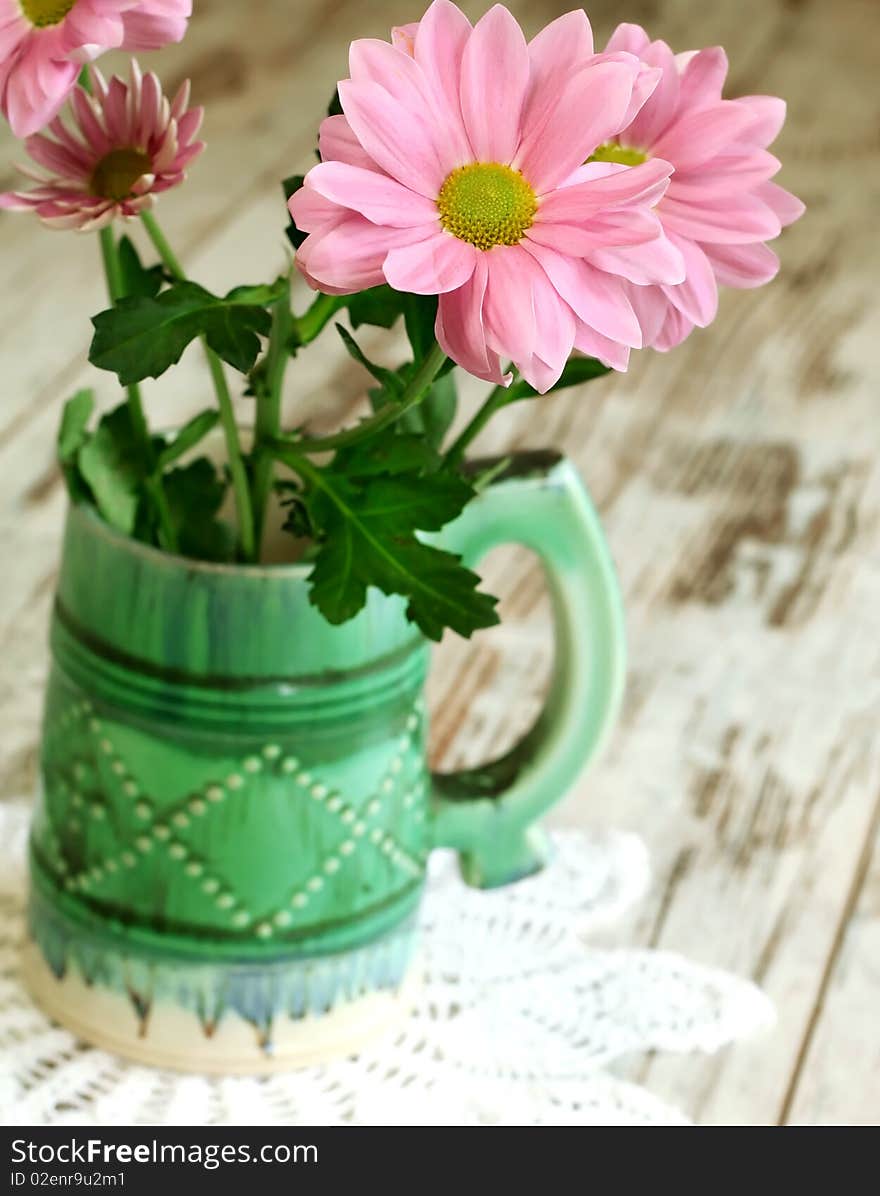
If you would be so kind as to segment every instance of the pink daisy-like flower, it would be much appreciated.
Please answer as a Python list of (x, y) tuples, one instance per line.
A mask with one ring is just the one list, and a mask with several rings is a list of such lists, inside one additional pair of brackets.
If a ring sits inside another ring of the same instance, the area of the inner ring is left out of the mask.
[(168, 43), (180, 41), (185, 34), (193, 0), (0, 0), (0, 107), (17, 137), (27, 137), (45, 126), (59, 112), (74, 85), (82, 65), (109, 49), (120, 48), (135, 51), (155, 49)]
[[(718, 302), (718, 284), (739, 288), (757, 287), (773, 279), (779, 267), (778, 257), (764, 242), (775, 237), (805, 211), (801, 201), (770, 180), (782, 165), (766, 148), (776, 137), (785, 119), (785, 102), (773, 96), (750, 96), (728, 101), (720, 98), (728, 67), (726, 56), (720, 46), (676, 55), (664, 41), (652, 41), (639, 25), (620, 24), (608, 43), (607, 51), (632, 53), (662, 74), (655, 91), (628, 125), (594, 154), (597, 160), (637, 166), (657, 157), (675, 166), (670, 184), (657, 209), (667, 235), (685, 259), (686, 277), (684, 283), (630, 287), (630, 297), (638, 313), (647, 344), (664, 351), (680, 344), (695, 326), (704, 327), (715, 318)], [(648, 281), (637, 270), (633, 282)]]
[(27, 153), (47, 173), (20, 166), (20, 171), (38, 184), (28, 191), (0, 194), (0, 209), (33, 210), (48, 227), (84, 231), (105, 228), (116, 216), (133, 217), (154, 205), (155, 195), (183, 182), (186, 168), (204, 148), (204, 143), (194, 139), (202, 122), (203, 108), (188, 108), (189, 82), (184, 83), (171, 103), (164, 95), (158, 78), (152, 73), (143, 74), (133, 60), (129, 84), (115, 76), (107, 84), (97, 68), (91, 68), (94, 95), (76, 86), (71, 97), (72, 127), (57, 116), (50, 124), (48, 134), (36, 134), (26, 140)]
[[(616, 164), (585, 163), (595, 150), (628, 124), (660, 75), (626, 52), (594, 57), (591, 28), (582, 9), (558, 18), (528, 45), (516, 21), (503, 6), (495, 6), (474, 27), (450, 0), (435, 0), (419, 24), (395, 30), (392, 44), (372, 39), (352, 43), (349, 78), (338, 85), (343, 114), (326, 118), (320, 129), (321, 159), (289, 203), (292, 217), (307, 236), (298, 253), (299, 267), (313, 287), (329, 293), (350, 293), (385, 282), (400, 291), (440, 296), (435, 335), (445, 352), (475, 376), (497, 382), (507, 381), (500, 361), (509, 359), (543, 393), (557, 381), (573, 347), (625, 369), (630, 348), (642, 345), (642, 333), (626, 288), (633, 261), (650, 283), (675, 283), (685, 276), (681, 255), (669, 243), (652, 208), (666, 188), (671, 166), (655, 159), (633, 170)], [(600, 257), (610, 247), (628, 248), (624, 269)]]

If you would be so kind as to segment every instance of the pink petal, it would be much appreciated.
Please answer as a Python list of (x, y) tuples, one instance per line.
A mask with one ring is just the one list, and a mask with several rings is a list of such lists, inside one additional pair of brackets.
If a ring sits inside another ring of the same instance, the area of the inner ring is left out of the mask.
[(57, 115), (74, 85), (77, 75), (77, 65), (66, 62), (42, 62), (35, 53), (22, 56), (8, 74), (2, 96), (3, 110), (16, 136), (22, 138), (32, 135), (45, 126)]
[(381, 228), (356, 215), (352, 215), (328, 230), (312, 234), (300, 247), (297, 257), (311, 278), (340, 292), (351, 293), (381, 284), (385, 281), (382, 266), (390, 249), (417, 239), (417, 230)]
[(628, 295), (641, 328), (644, 347), (652, 347), (664, 324), (670, 303), (660, 286), (631, 285), (628, 289)]
[(722, 47), (716, 46), (699, 50), (690, 57), (681, 75), (680, 82), (680, 105), (682, 109), (702, 107), (720, 101), (724, 84), (728, 70), (728, 62), (726, 54)]
[(767, 246), (762, 243), (741, 245), (704, 245), (705, 253), (713, 268), (719, 284), (740, 289), (756, 287), (765, 284), (774, 278), (779, 268), (779, 260), (776, 254)]
[(593, 254), (597, 250), (623, 245), (636, 245), (655, 240), (661, 234), (662, 228), (659, 218), (651, 210), (620, 208), (606, 211), (584, 220), (580, 224), (564, 223), (536, 222), (528, 229), (524, 243), (536, 243), (559, 251), (567, 256), (582, 257)]
[(781, 166), (780, 161), (764, 149), (750, 149), (744, 152), (717, 155), (702, 169), (675, 173), (671, 179), (668, 194), (669, 198), (696, 203), (706, 199), (729, 196), (734, 192), (751, 190), (777, 173)]
[(460, 95), (463, 120), (476, 160), (509, 164), (516, 150), (519, 140), (522, 108), (529, 79), (529, 60), (528, 49), (520, 27), (508, 10), (496, 4), (482, 17), (471, 33), (462, 55)]
[(754, 122), (749, 130), (748, 137), (749, 141), (760, 146), (766, 146), (772, 143), (778, 135), (784, 123), (786, 112), (786, 104), (784, 100), (773, 96), (754, 95), (737, 98), (733, 103), (745, 108), (751, 113)]
[(619, 130), (629, 104), (638, 67), (616, 62), (604, 62), (587, 66), (572, 78), (539, 120), (523, 125), (523, 139), (512, 165), (518, 167), (539, 195), (546, 194), (565, 179), (590, 156), (599, 144), (607, 140)]
[(402, 185), (384, 174), (339, 162), (326, 162), (313, 167), (307, 177), (308, 185), (327, 199), (351, 210), (359, 212), (373, 223), (401, 227), (415, 227), (437, 223), (438, 215), (436, 203)]
[(419, 26), (419, 22), (412, 22), (406, 25), (393, 27), (391, 31), (391, 41), (392, 45), (399, 49), (405, 50), (407, 53), (414, 54), (414, 47), (415, 39)]
[(650, 43), (650, 38), (644, 29), (637, 24), (621, 23), (616, 28), (610, 38), (606, 48), (607, 52), (623, 51), (640, 56)]
[(662, 327), (654, 339), (653, 348), (661, 352), (665, 352), (677, 347), (688, 337), (693, 330), (694, 326), (678, 309), (671, 305), (667, 309), (666, 316)]
[(573, 349), (576, 326), (574, 314), (552, 285), (544, 272), (534, 263), (532, 282), (534, 308), (536, 323), (536, 353), (532, 360), (533, 380), (523, 368), (522, 373), (540, 393), (544, 393), (557, 382)]
[(551, 108), (560, 101), (562, 93), (570, 77), (580, 69), (593, 54), (593, 36), (589, 21), (582, 8), (565, 14), (549, 24), (533, 38), (528, 47), (530, 63), (530, 82), (523, 112), (523, 127), (542, 124)]
[(379, 167), (363, 148), (353, 132), (346, 117), (341, 114), (325, 117), (320, 126), (318, 145), (322, 161), (339, 161), (355, 166), (376, 171)]
[(621, 125), (621, 132), (626, 141), (629, 137), (628, 130), (639, 113), (656, 90), (662, 79), (662, 69), (641, 63), (634, 85), (631, 99)]
[(805, 206), (801, 200), (775, 183), (767, 182), (755, 188), (754, 195), (764, 202), (775, 214), (779, 220), (782, 227), (786, 227), (801, 217), (805, 210)]
[(568, 257), (551, 249), (524, 241), (524, 247), (541, 266), (555, 289), (572, 309), (577, 317), (603, 335), (620, 343), (641, 348), (641, 330), (627, 296), (623, 280), (599, 270), (585, 262)]
[(666, 192), (666, 182), (673, 170), (670, 164), (659, 159), (654, 159), (633, 167), (624, 167), (618, 171), (558, 189), (542, 198), (535, 221), (580, 223), (601, 210), (619, 205), (639, 204), (652, 205)]
[(459, 289), (470, 279), (475, 270), (478, 252), (474, 246), (453, 236), (441, 229), (420, 242), (390, 250), (383, 267), (386, 280), (394, 289), (404, 292), (426, 295), (440, 294)]
[(483, 310), (487, 344), (498, 353), (517, 361), (530, 357), (535, 352), (536, 338), (536, 322), (531, 281), (531, 273), (525, 252), (519, 245), (509, 246), (496, 246), (485, 254), (489, 271)]
[(621, 143), (628, 145), (645, 148), (653, 147), (659, 156), (666, 157), (655, 147), (659, 138), (674, 120), (679, 109), (679, 78), (671, 48), (664, 42), (655, 40), (638, 54), (643, 63), (659, 69), (661, 74), (650, 96), (626, 129), (621, 134)]
[(746, 193), (699, 203), (683, 202), (666, 196), (662, 202), (661, 213), (664, 226), (667, 230), (696, 241), (733, 244), (740, 244), (771, 239), (777, 236), (781, 230), (781, 222), (769, 206), (754, 194)]
[(662, 234), (650, 241), (630, 246), (617, 246), (598, 250), (590, 254), (589, 259), (594, 266), (608, 273), (622, 276), (642, 289), (651, 284), (677, 284), (684, 280), (686, 271), (684, 259), (681, 253), (667, 236)]
[(461, 63), (464, 50), (471, 33), (471, 25), (466, 16), (449, 0), (435, 0), (417, 26), (412, 52), (436, 98), (437, 107), (442, 111), (443, 124), (454, 166), (462, 165), (471, 160), (471, 149), (464, 126), (461, 110), (460, 95)]
[(28, 153), (33, 160), (54, 174), (67, 178), (82, 178), (91, 175), (91, 163), (82, 155), (75, 155), (59, 143), (41, 134), (37, 134), (27, 139), (26, 146)]
[(458, 290), (440, 295), (435, 331), (438, 342), (446, 354), (474, 376), (498, 384), (509, 384), (512, 376), (502, 374), (500, 361), (497, 354), (488, 349), (483, 321), (483, 304), (488, 276), (488, 266), (485, 254), (479, 254), (472, 278)]
[(707, 108), (685, 111), (653, 145), (653, 153), (672, 162), (678, 171), (696, 167), (722, 152), (748, 130), (755, 122), (751, 112), (732, 101), (722, 101)]
[(349, 57), (351, 78), (356, 83), (374, 83), (380, 86), (407, 111), (427, 114), (426, 128), (445, 175), (472, 158), (471, 152), (462, 122), (457, 99), (454, 115), (447, 113), (445, 93), (436, 93), (435, 86), (412, 55), (378, 39), (361, 39), (352, 43)]
[(405, 186), (429, 198), (436, 198), (445, 176), (426, 123), (431, 117), (427, 113), (424, 119), (395, 100), (377, 83), (356, 83), (346, 80), (339, 83), (340, 101), (353, 131), (359, 142), (376, 163)]
[(318, 194), (307, 182), (293, 194), (288, 202), (288, 209), (298, 229), (309, 234), (327, 230), (349, 218), (350, 214), (346, 209)]
[(686, 270), (685, 280), (677, 286), (663, 286), (664, 294), (689, 321), (698, 326), (705, 327), (715, 319), (718, 306), (718, 295), (716, 279), (711, 265), (706, 255), (696, 243), (673, 235), (672, 239), (684, 258)]
[(603, 336), (582, 321), (578, 321), (576, 329), (575, 348), (587, 355), (596, 358), (605, 365), (616, 370), (623, 371), (627, 370), (630, 354), (630, 348), (615, 341)]

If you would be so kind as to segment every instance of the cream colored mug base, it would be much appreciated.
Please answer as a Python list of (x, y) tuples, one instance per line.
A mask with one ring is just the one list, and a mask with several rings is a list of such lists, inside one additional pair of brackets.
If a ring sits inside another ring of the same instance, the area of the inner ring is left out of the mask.
[(382, 1037), (406, 1018), (419, 982), (409, 977), (397, 992), (376, 992), (343, 1004), (325, 1014), (297, 1019), (278, 1017), (273, 1026), (271, 1055), (260, 1047), (254, 1027), (234, 1012), (227, 1013), (209, 1037), (194, 1014), (170, 1003), (156, 1003), (144, 1030), (129, 1001), (108, 989), (87, 985), (75, 971), (58, 980), (33, 942), (27, 942), (22, 952), (22, 974), (33, 999), (51, 1019), (92, 1045), (137, 1062), (159, 1068), (215, 1074), (270, 1074), (325, 1062), (353, 1053)]

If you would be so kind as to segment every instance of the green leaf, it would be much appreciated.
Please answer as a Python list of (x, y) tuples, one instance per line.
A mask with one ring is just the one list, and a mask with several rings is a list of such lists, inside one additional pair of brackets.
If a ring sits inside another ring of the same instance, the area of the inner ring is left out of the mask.
[(131, 534), (135, 527), (139, 502), (143, 493), (144, 467), (138, 436), (132, 424), (128, 407), (124, 404), (102, 417), (94, 434), (78, 449), (77, 460), (80, 472), (90, 488), (99, 511), (109, 524), (127, 534)]
[(57, 456), (71, 501), (76, 502), (88, 501), (92, 497), (87, 483), (81, 474), (77, 462), (79, 451), (89, 438), (88, 426), (94, 407), (94, 395), (92, 390), (84, 389), (77, 392), (65, 403), (57, 437)]
[(160, 469), (164, 469), (182, 456), (197, 444), (218, 424), (219, 414), (216, 410), (205, 410), (194, 417), (183, 426), (171, 442), (164, 446), (158, 456), (158, 464)]
[(405, 473), (431, 472), (439, 466), (440, 459), (438, 454), (421, 436), (387, 432), (370, 438), (348, 450), (340, 450), (334, 460), (334, 471), (358, 478), (367, 478), (382, 474), (393, 476)]
[(427, 395), (419, 405), (404, 414), (399, 422), (403, 430), (423, 438), (432, 449), (439, 450), (455, 418), (458, 401), (457, 391), (454, 375), (441, 372), (432, 385)]
[[(560, 378), (551, 390), (551, 392), (578, 385), (611, 372), (610, 368), (604, 365), (593, 357), (574, 357), (568, 361)], [(506, 394), (504, 406), (525, 398), (536, 397), (539, 393), (522, 379), (511, 385)]]
[(385, 283), (358, 293), (348, 298), (347, 305), (352, 326), (355, 330), (364, 325), (368, 325), (390, 329), (403, 314), (405, 302), (408, 297), (404, 293), (394, 290)]
[(217, 517), (225, 497), (228, 483), (208, 458), (201, 457), (185, 466), (173, 469), (164, 475), (163, 484), (172, 519), (177, 530), (181, 554), (199, 559), (226, 563), (235, 557), (235, 535), (231, 526)]
[(239, 287), (220, 299), (193, 282), (179, 282), (157, 297), (131, 297), (93, 318), (94, 332), (89, 359), (96, 367), (116, 372), (122, 385), (131, 385), (149, 377), (158, 377), (179, 360), (191, 340), (203, 335), (212, 349), (224, 360), (244, 373), (251, 369), (260, 350), (260, 336), (268, 334), (272, 319), (264, 307), (278, 299), (278, 286)]
[[(286, 230), (286, 234), (294, 249), (298, 249), (306, 238), (307, 234), (298, 228), (292, 216), (288, 213), (288, 224)], [(282, 185), (286, 202), (303, 186), (304, 175), (294, 175), (283, 180)]]
[[(457, 556), (421, 542), (416, 532), (437, 530), (456, 517), (474, 494), (469, 484), (457, 472), (404, 472), (366, 477), (351, 476), (352, 458), (336, 459), (332, 466), (316, 471), (307, 500), (311, 525), (318, 531), (318, 553), (310, 579), (310, 598), (330, 623), (339, 624), (354, 616), (365, 604), (368, 587), (374, 586), (388, 594), (400, 594), (408, 599), (407, 615), (429, 638), (438, 640), (447, 626), (464, 636), (497, 622), (496, 599), (478, 592), (479, 577), (464, 567)], [(392, 452), (391, 469), (396, 469), (412, 448), (408, 437)]]
[(73, 465), (80, 449), (87, 439), (87, 426), (94, 408), (94, 392), (90, 389), (81, 389), (65, 402), (57, 442), (58, 460), (64, 466)]
[(403, 308), (407, 335), (412, 349), (414, 361), (419, 362), (427, 355), (435, 341), (435, 326), (438, 304), (437, 296), (428, 296), (405, 294)]
[(119, 262), (122, 279), (122, 293), (124, 297), (145, 297), (152, 298), (158, 295), (164, 280), (164, 273), (161, 264), (145, 269), (136, 248), (130, 237), (123, 235), (118, 244)]
[(339, 96), (338, 87), (334, 92), (333, 96), (328, 106), (327, 113), (328, 116), (341, 115), (343, 111)]
[(398, 373), (372, 362), (362, 351), (354, 338), (343, 325), (336, 323), (336, 328), (347, 350), (352, 358), (360, 363), (381, 385), (385, 402), (402, 394), (405, 385)]

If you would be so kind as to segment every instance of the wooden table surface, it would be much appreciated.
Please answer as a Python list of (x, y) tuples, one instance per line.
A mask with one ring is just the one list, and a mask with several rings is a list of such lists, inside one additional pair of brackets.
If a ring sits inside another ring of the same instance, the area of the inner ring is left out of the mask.
[[(478, 443), (485, 451), (554, 444), (576, 459), (603, 515), (627, 600), (632, 665), (623, 717), (606, 757), (569, 797), (559, 817), (570, 824), (638, 829), (650, 846), (655, 874), (652, 891), (615, 939), (671, 949), (754, 978), (778, 1004), (779, 1026), (761, 1040), (705, 1059), (659, 1057), (634, 1062), (629, 1071), (703, 1123), (880, 1122), (880, 418), (880, 320), (878, 316), (880, 165), (878, 72), (880, 13), (875, 0), (628, 0), (595, 0), (589, 11), (600, 43), (622, 15), (681, 49), (722, 42), (732, 61), (729, 95), (770, 91), (789, 100), (789, 120), (776, 149), (785, 164), (781, 180), (807, 202), (807, 216), (781, 239), (782, 274), (763, 291), (726, 293), (717, 322), (671, 355), (637, 354), (629, 373), (507, 411)], [(159, 214), (192, 275), (211, 287), (268, 279), (284, 259), (279, 178), (309, 165), (316, 125), (336, 78), (346, 75), (346, 42), (353, 36), (386, 36), (390, 25), (416, 17), (420, 0), (250, 0), (198, 0), (189, 38), (157, 59), (167, 85), (191, 74), (196, 100), (206, 104), (209, 147), (184, 188), (165, 198)], [(109, 405), (116, 397), (108, 375), (96, 376), (85, 363), (89, 315), (103, 305), (95, 238), (45, 231), (29, 217), (1, 216), (3, 404), (0, 408), (2, 796), (14, 799), (33, 793), (41, 690), (47, 669), (46, 630), (65, 500), (52, 449), (61, 401), (88, 378)], [(505, 549), (487, 561), (487, 581), (504, 595), (505, 625), (468, 643), (448, 641), (439, 652), (432, 687), (435, 760), (447, 767), (475, 761), (506, 745), (534, 715), (549, 668), (548, 616), (540, 572), (527, 554)], [(287, 414), (313, 411), (316, 428), (355, 416), (364, 378), (329, 332), (290, 372)], [(159, 424), (180, 420), (203, 404), (205, 384), (195, 355), (173, 377), (147, 389), (152, 418)], [(514, 0), (509, 4), (531, 33), (568, 7), (564, 0)], [(0, 141), (0, 188), (12, 185), (17, 148), (6, 131)], [(467, 383), (465, 412), (483, 388)]]

